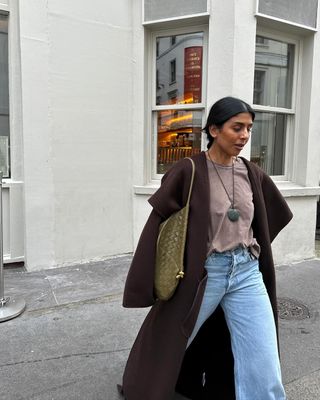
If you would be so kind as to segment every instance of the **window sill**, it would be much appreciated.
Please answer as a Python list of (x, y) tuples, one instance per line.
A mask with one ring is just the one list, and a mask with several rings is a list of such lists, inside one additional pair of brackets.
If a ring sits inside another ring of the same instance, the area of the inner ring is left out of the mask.
[(141, 186), (137, 185), (134, 186), (134, 194), (139, 195), (151, 195), (155, 193), (160, 186), (160, 182), (159, 180), (159, 184), (153, 184)]
[[(280, 182), (275, 182), (282, 195), (286, 198), (291, 197), (299, 197), (316, 196), (320, 195), (320, 186), (311, 187), (307, 187), (295, 184), (291, 182), (285, 181)], [(134, 195), (153, 195), (157, 190), (160, 186), (160, 180), (159, 184), (141, 185), (134, 185)]]
[(316, 196), (320, 195), (320, 187), (318, 186), (311, 186), (313, 187), (308, 186), (308, 187), (292, 183), (293, 182), (285, 181), (281, 181), (279, 182), (275, 182), (282, 195), (286, 198), (291, 197), (301, 197)]
[(11, 178), (3, 178), (2, 183), (2, 187), (5, 188), (9, 188), (17, 185), (21, 185), (25, 182), (21, 181), (16, 180), (18, 181), (16, 181)]

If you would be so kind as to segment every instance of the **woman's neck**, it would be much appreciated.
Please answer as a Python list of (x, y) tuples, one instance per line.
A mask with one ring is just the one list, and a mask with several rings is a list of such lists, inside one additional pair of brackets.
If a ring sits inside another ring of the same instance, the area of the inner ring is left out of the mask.
[(231, 166), (233, 164), (235, 157), (227, 155), (216, 150), (213, 144), (208, 151), (207, 149), (207, 157), (214, 162), (221, 165)]

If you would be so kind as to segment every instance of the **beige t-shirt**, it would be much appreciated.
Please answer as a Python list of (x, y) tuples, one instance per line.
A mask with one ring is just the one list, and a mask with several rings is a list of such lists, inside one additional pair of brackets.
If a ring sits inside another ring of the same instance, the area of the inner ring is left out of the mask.
[[(230, 201), (226, 193), (211, 161), (207, 159), (210, 187), (210, 216), (208, 238), (208, 255), (214, 251), (221, 252), (234, 249), (239, 246), (248, 247), (257, 258), (260, 252), (260, 248), (257, 242), (253, 236), (253, 231), (251, 225), (254, 213), (253, 195), (247, 169), (241, 158), (236, 158), (234, 165), (234, 207), (240, 211), (240, 218), (236, 221), (230, 221), (227, 215), (227, 212), (231, 205)], [(232, 166), (227, 166), (216, 164), (215, 165), (231, 199), (233, 198), (233, 189)]]

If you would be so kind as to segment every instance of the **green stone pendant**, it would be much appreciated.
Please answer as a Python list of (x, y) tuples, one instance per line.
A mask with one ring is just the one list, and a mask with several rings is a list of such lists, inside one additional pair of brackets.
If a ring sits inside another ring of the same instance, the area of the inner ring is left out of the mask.
[(240, 214), (239, 210), (238, 210), (234, 208), (230, 208), (227, 212), (227, 215), (230, 221), (234, 222), (238, 220), (240, 215)]

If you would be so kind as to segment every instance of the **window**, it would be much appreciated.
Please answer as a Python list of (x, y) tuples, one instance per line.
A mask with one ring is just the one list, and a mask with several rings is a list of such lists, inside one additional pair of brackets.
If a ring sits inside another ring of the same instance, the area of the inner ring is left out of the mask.
[(193, 32), (181, 33), (174, 30), (174, 34), (153, 34), (154, 56), (152, 60), (155, 76), (152, 93), (153, 149), (153, 158), (152, 178), (157, 179), (171, 167), (174, 163), (187, 156), (199, 153), (201, 149), (201, 133), (203, 121), (204, 107), (203, 81), (204, 73), (203, 51), (205, 36), (205, 31), (198, 30)]
[(265, 84), (265, 71), (257, 69), (255, 70), (254, 81), (254, 101), (253, 99), (254, 104), (260, 104), (262, 103), (262, 99), (263, 91)]
[(293, 96), (296, 48), (297, 47), (295, 43), (272, 38), (262, 35), (257, 35), (256, 41), (254, 88), (253, 100), (256, 116), (251, 143), (251, 160), (259, 165), (270, 175), (285, 175), (286, 157), (285, 158), (290, 126), (292, 129), (294, 114), (294, 100)]
[(176, 61), (175, 59), (170, 62), (170, 83), (175, 83), (176, 81)]
[(10, 177), (10, 171), (9, 148), (10, 144), (9, 123), (9, 91), (8, 68), (8, 16), (0, 14), (0, 171), (2, 171), (4, 177)]

